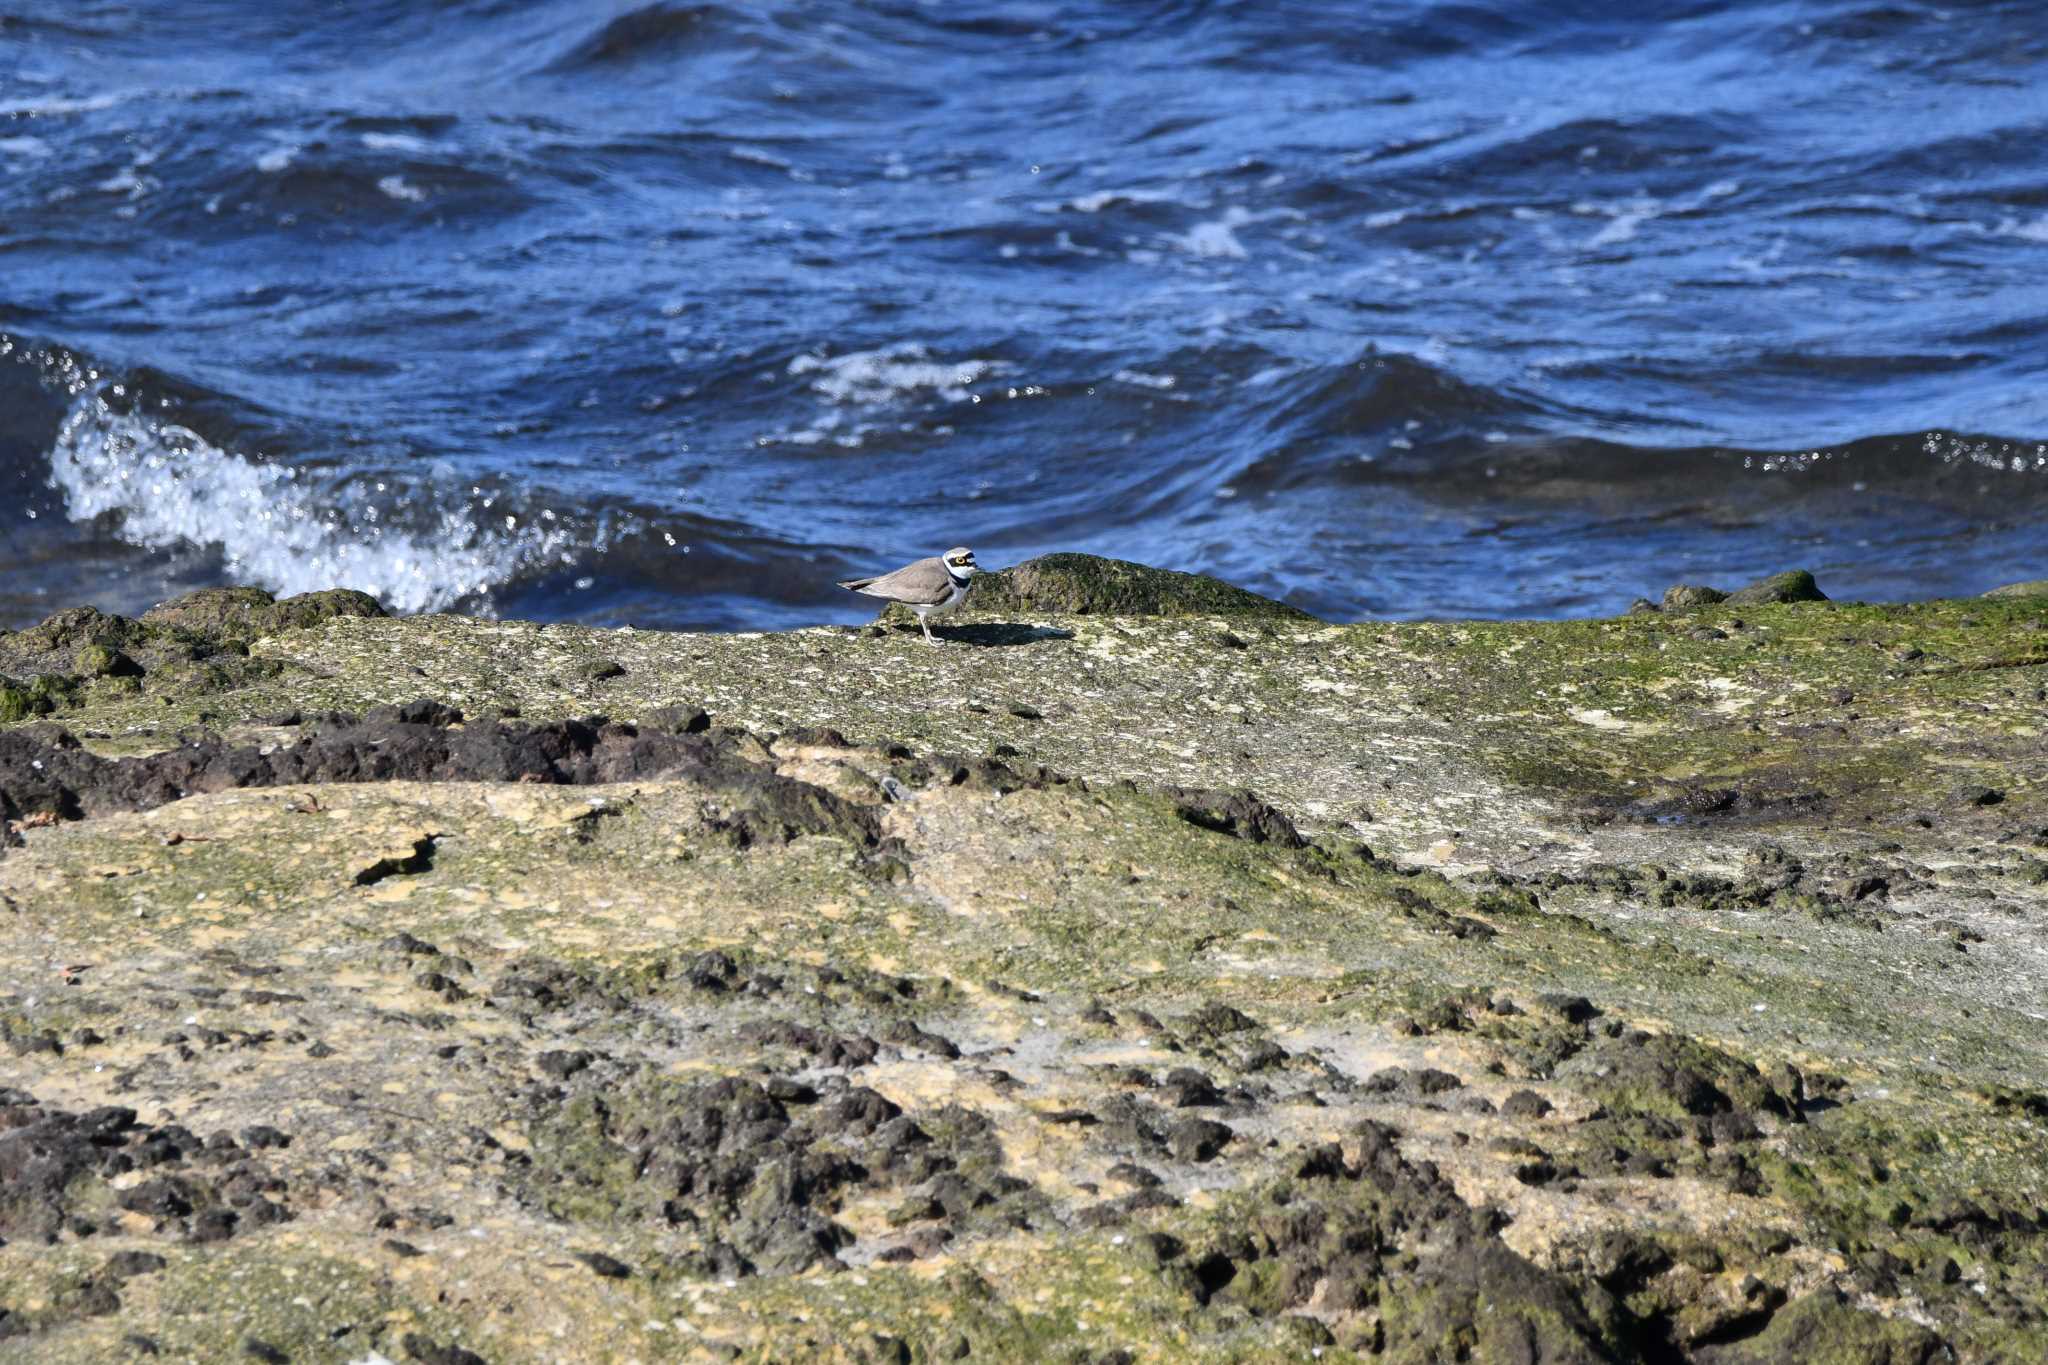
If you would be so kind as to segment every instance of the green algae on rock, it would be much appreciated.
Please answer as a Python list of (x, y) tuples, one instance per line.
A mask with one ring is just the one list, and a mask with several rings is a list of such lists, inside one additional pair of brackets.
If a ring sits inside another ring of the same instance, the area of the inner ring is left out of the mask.
[(1706, 586), (1681, 584), (1667, 588), (1661, 600), (1661, 610), (1668, 612), (1680, 612), (1703, 606), (1713, 605), (1727, 600), (1728, 594), (1718, 589)]
[(223, 639), (252, 639), (282, 630), (302, 629), (335, 616), (380, 617), (386, 614), (374, 597), (356, 590), (336, 589), (309, 592), (279, 600), (265, 590), (251, 587), (201, 589), (153, 608), (141, 617), (143, 624), (170, 626)]
[(1731, 606), (1752, 606), (1764, 604), (1827, 601), (1810, 570), (1793, 570), (1771, 575), (1730, 592), (1703, 585), (1673, 585), (1663, 594), (1660, 610), (1670, 613), (1690, 612), (1698, 608), (1724, 604)]
[(1745, 586), (1728, 595), (1726, 601), (1729, 606), (1750, 606), (1768, 603), (1816, 602), (1830, 600), (1821, 591), (1812, 573), (1804, 569), (1776, 574)]
[[(121, 1148), (177, 1156), (155, 1173), (82, 1167), (53, 1192), (0, 1170), (0, 1208), (42, 1212), (0, 1251), (0, 1357), (99, 1361), (140, 1331), (173, 1357), (230, 1358), (255, 1341), (296, 1358), (689, 1358), (1431, 1360), (1524, 1351), (1540, 1359), (2032, 1359), (2048, 1307), (2048, 1083), (2038, 920), (2048, 905), (2048, 800), (2039, 767), (2048, 624), (2040, 598), (1879, 605), (1776, 601), (1603, 621), (1330, 625), (1289, 616), (1067, 614), (976, 596), (947, 646), (847, 629), (711, 637), (361, 613), (248, 635), (252, 597), (222, 608), (222, 629), (65, 615), (60, 670), (91, 643), (130, 652), (148, 674), (44, 686), (41, 724), (1, 730), (13, 845), (0, 853), (0, 913), (33, 930), (0, 940), (0, 1104), (55, 1133), (112, 1123)], [(164, 784), (119, 814), (119, 773)]]
[(1032, 614), (1149, 617), (1215, 616), (1282, 621), (1311, 621), (1311, 614), (1213, 578), (1079, 553), (1055, 553), (1028, 560), (1010, 568), (980, 573), (971, 585), (969, 601), (977, 614), (1016, 612)]

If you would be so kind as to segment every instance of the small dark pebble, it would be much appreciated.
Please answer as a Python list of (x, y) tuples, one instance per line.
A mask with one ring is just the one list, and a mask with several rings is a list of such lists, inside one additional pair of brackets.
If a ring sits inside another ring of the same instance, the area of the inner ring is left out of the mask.
[(1568, 1023), (1583, 1024), (1597, 1017), (1602, 1012), (1583, 996), (1575, 996), (1558, 993), (1547, 993), (1538, 997), (1539, 1002), (1549, 1011), (1564, 1019)]
[(787, 1076), (772, 1076), (763, 1083), (763, 1088), (770, 1097), (785, 1104), (814, 1104), (819, 1098), (818, 1092), (811, 1086)]
[(1553, 1111), (1553, 1104), (1533, 1091), (1522, 1089), (1509, 1094), (1500, 1104), (1500, 1113), (1505, 1116), (1519, 1118), (1542, 1118)]
[(536, 1066), (541, 1072), (556, 1079), (566, 1079), (588, 1068), (597, 1058), (596, 1054), (588, 1051), (579, 1050), (575, 1051), (551, 1051), (543, 1053), (536, 1059)]
[(1288, 1056), (1285, 1050), (1272, 1040), (1262, 1040), (1250, 1048), (1242, 1060), (1241, 1069), (1247, 1072), (1261, 1071), (1283, 1064)]
[(1184, 1254), (1186, 1247), (1180, 1239), (1169, 1233), (1153, 1231), (1139, 1235), (1134, 1241), (1133, 1249), (1161, 1264), (1169, 1263)]
[(288, 1365), (290, 1358), (288, 1354), (276, 1346), (256, 1338), (247, 1338), (243, 1343), (243, 1354), (267, 1365)]
[(160, 1354), (160, 1347), (154, 1339), (138, 1333), (130, 1333), (123, 1336), (122, 1341), (123, 1345), (140, 1354), (152, 1356)]
[(465, 717), (460, 710), (440, 702), (427, 699), (420, 699), (400, 705), (382, 705), (370, 708), (363, 716), (363, 724), (370, 725), (408, 724), (443, 728), (461, 724)]
[(1235, 1135), (1233, 1130), (1221, 1123), (1212, 1120), (1189, 1117), (1169, 1127), (1166, 1137), (1169, 1148), (1175, 1158), (1182, 1161), (1205, 1162), (1216, 1156)]
[(402, 1340), (402, 1346), (409, 1358), (424, 1365), (488, 1365), (484, 1358), (454, 1343), (443, 1345), (421, 1333), (407, 1333)]
[(408, 1259), (423, 1256), (425, 1253), (415, 1245), (393, 1237), (382, 1242), (384, 1249), (402, 1258)]
[(700, 708), (679, 706), (659, 708), (646, 714), (642, 719), (643, 726), (673, 734), (699, 734), (710, 728), (710, 716)]
[(152, 1273), (163, 1269), (168, 1264), (163, 1257), (144, 1251), (123, 1251), (112, 1256), (103, 1269), (105, 1274), (124, 1279)]
[(306, 1055), (316, 1059), (323, 1059), (335, 1055), (336, 1050), (322, 1041), (316, 1041), (306, 1049)]
[(1007, 708), (1010, 714), (1021, 719), (1030, 720), (1039, 720), (1043, 718), (1042, 712), (1033, 707), (1023, 703), (1012, 703)]
[(190, 1241), (203, 1244), (225, 1241), (232, 1237), (240, 1219), (237, 1213), (230, 1209), (213, 1208), (201, 1211), (191, 1221)]
[(1463, 1083), (1457, 1076), (1441, 1070), (1430, 1068), (1424, 1068), (1413, 1073), (1411, 1078), (1416, 1089), (1422, 1094), (1431, 1095), (1461, 1088)]
[(1222, 1097), (1210, 1077), (1195, 1068), (1181, 1067), (1169, 1071), (1162, 1086), (1171, 1093), (1172, 1103), (1178, 1108), (1213, 1106), (1221, 1103)]
[(571, 1256), (584, 1264), (596, 1274), (602, 1277), (620, 1279), (628, 1277), (631, 1273), (630, 1267), (605, 1253), (593, 1251), (573, 1251)]

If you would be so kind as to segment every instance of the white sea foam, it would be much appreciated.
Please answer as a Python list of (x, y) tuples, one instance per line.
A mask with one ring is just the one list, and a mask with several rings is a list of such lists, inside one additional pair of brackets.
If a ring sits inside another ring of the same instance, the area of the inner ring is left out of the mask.
[(872, 406), (892, 402), (924, 389), (949, 402), (967, 402), (972, 396), (968, 386), (999, 371), (998, 363), (978, 358), (956, 361), (931, 360), (928, 348), (919, 343), (903, 342), (872, 350), (850, 352), (837, 356), (799, 355), (789, 363), (788, 374), (810, 377), (810, 388), (836, 402)]
[(1633, 199), (1619, 205), (1574, 206), (1575, 211), (1607, 214), (1611, 220), (1583, 244), (1588, 248), (1598, 248), (1627, 242), (1634, 239), (1641, 225), (1659, 216), (1664, 208), (1661, 201), (1645, 196)]
[(786, 172), (794, 172), (794, 163), (764, 148), (742, 144), (728, 148), (727, 153), (732, 159)]
[(1222, 218), (1197, 224), (1184, 234), (1169, 234), (1167, 240), (1187, 252), (1200, 257), (1226, 259), (1248, 259), (1250, 253), (1236, 235), (1235, 229), (1257, 220), (1252, 213), (1240, 206), (1231, 206)]
[(297, 143), (286, 143), (268, 148), (256, 158), (254, 164), (258, 170), (267, 174), (276, 174), (288, 168), (302, 149), (302, 145)]
[(412, 202), (423, 202), (426, 197), (425, 191), (413, 185), (397, 174), (380, 178), (377, 184), (379, 190), (393, 199)]
[(142, 198), (160, 187), (161, 182), (144, 172), (158, 157), (154, 151), (145, 150), (134, 154), (129, 165), (116, 174), (96, 183), (94, 188), (102, 192), (124, 195), (131, 202)]
[(0, 155), (4, 155), (32, 159), (44, 159), (52, 154), (52, 149), (44, 139), (33, 136), (0, 137)]
[(1122, 368), (1111, 377), (1117, 382), (1164, 391), (1174, 388), (1177, 383), (1177, 377), (1170, 374), (1152, 374)]
[[(978, 358), (956, 361), (935, 360), (921, 343), (903, 342), (872, 350), (851, 352), (839, 356), (799, 355), (788, 364), (787, 374), (809, 378), (809, 387), (832, 403), (818, 413), (806, 427), (776, 431), (757, 438), (758, 443), (815, 446), (828, 443), (845, 448), (859, 448), (874, 431), (893, 428), (910, 431), (916, 428), (895, 416), (876, 421), (891, 408), (923, 395), (952, 404), (982, 401), (968, 386), (1005, 370), (998, 362)], [(952, 427), (936, 427), (936, 434), (950, 435)], [(1038, 390), (1013, 390), (1014, 396)]]
[(29, 99), (0, 102), (0, 117), (25, 116), (33, 117), (37, 116), (99, 111), (112, 107), (127, 96), (103, 94), (81, 98), (56, 97), (42, 100)]
[(410, 134), (374, 132), (366, 132), (360, 135), (360, 141), (367, 148), (374, 150), (389, 150), (419, 153), (429, 150), (430, 145), (426, 140)]
[(1176, 195), (1164, 192), (1129, 189), (1110, 189), (1097, 191), (1061, 201), (1041, 201), (1033, 206), (1040, 212), (1072, 211), (1093, 214), (1117, 204), (1135, 205), (1180, 202)]
[(575, 550), (605, 548), (605, 536), (583, 539), (549, 514), (522, 526), (514, 516), (488, 529), (470, 506), (445, 507), (421, 519), (417, 529), (385, 524), (399, 506), (378, 504), (360, 493), (303, 483), (290, 466), (252, 460), (214, 446), (188, 429), (119, 410), (97, 389), (77, 397), (50, 451), (51, 479), (74, 521), (111, 516), (120, 539), (152, 550), (188, 545), (220, 549), (231, 577), (286, 594), (344, 585), (374, 594), (388, 607), (406, 612), (439, 609), (508, 581), (525, 568), (573, 561)]
[(2003, 219), (1995, 230), (1999, 235), (2006, 235), (2037, 242), (2048, 242), (2048, 214), (2029, 222), (2024, 222), (2011, 218)]

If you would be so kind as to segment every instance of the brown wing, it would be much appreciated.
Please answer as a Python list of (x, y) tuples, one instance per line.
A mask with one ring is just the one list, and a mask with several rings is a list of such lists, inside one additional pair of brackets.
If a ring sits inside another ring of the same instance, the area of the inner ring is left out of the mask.
[(946, 601), (952, 592), (952, 580), (940, 558), (934, 557), (916, 561), (891, 573), (867, 580), (849, 580), (839, 585), (856, 592), (909, 604), (935, 605)]

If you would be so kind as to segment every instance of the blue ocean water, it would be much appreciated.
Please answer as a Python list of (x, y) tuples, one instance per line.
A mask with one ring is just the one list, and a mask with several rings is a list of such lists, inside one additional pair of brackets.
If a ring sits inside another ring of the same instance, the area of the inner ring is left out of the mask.
[(989, 566), (1064, 547), (1217, 573), (1333, 617), (1606, 614), (1677, 579), (1730, 583), (1788, 566), (1812, 567), (1834, 595), (1897, 598), (1968, 592), (2048, 572), (2048, 37), (2037, 4), (1785, 0), (1781, 3), (1110, 3), (1106, 0), (719, 4), (12, 0), (0, 22), (0, 625), (83, 600), (127, 611), (199, 583), (366, 587), (395, 607), (668, 626), (765, 627), (866, 615), (831, 579), (969, 542)]

